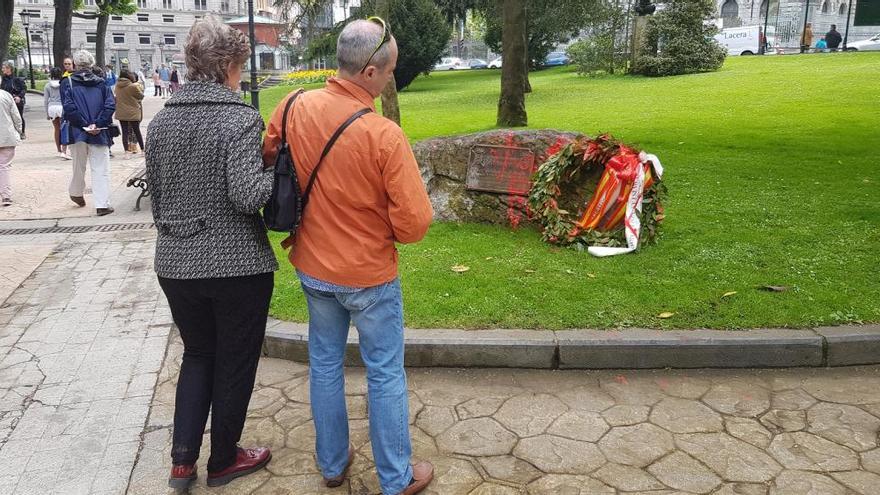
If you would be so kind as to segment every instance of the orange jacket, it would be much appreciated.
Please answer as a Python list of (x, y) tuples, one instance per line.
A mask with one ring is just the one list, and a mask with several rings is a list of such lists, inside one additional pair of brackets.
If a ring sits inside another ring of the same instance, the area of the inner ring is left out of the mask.
[[(433, 216), (433, 211), (412, 150), (402, 129), (391, 121), (375, 113), (369, 113), (360, 118), (344, 131), (328, 155), (318, 174), (289, 256), (290, 262), (299, 270), (315, 278), (338, 285), (357, 287), (369, 287), (392, 281), (398, 274), (398, 255), (394, 242), (411, 243), (424, 238)], [(298, 97), (288, 116), (287, 136), (300, 184), (303, 189), (324, 147), (337, 128), (355, 112), (365, 107), (375, 110), (373, 99), (364, 89), (349, 81), (331, 78), (323, 89), (306, 92)], [(274, 164), (276, 149), (280, 140), (282, 115), (288, 96), (276, 108), (269, 122), (263, 148), (263, 158), (266, 165)]]

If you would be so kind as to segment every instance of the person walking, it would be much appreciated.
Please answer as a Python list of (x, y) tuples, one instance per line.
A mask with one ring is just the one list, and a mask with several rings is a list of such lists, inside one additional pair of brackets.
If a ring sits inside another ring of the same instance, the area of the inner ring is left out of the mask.
[(163, 98), (167, 98), (169, 96), (170, 88), (170, 81), (171, 73), (169, 69), (163, 64), (159, 70), (160, 83), (161, 85)]
[(25, 121), (23, 115), (26, 97), (26, 85), (23, 79), (15, 76), (12, 64), (5, 61), (2, 65), (2, 75), (0, 75), (0, 89), (1, 89), (11, 94), (21, 117), (21, 138), (26, 140), (25, 125)]
[(108, 128), (112, 123), (112, 119), (115, 109), (115, 100), (104, 80), (93, 72), (94, 57), (89, 51), (81, 50), (74, 54), (73, 60), (77, 68), (74, 73), (64, 80), (60, 86), (64, 112), (63, 119), (69, 122), (69, 148), (73, 161), (73, 172), (69, 188), (70, 199), (81, 207), (85, 206), (84, 194), (86, 165), (90, 166), (92, 188), (97, 215), (102, 216), (113, 213), (114, 209), (110, 206), (110, 174), (109, 170), (110, 146), (113, 142)]
[(832, 24), (830, 30), (826, 33), (825, 38), (828, 49), (832, 52), (836, 52), (838, 49), (842, 41), (842, 36), (837, 30), (835, 24)]
[(170, 77), (170, 94), (174, 95), (173, 94), (178, 91), (179, 87), (180, 87), (179, 82), (179, 75), (176, 67), (174, 67), (171, 72)]
[(184, 490), (197, 478), (196, 465), (209, 412), (211, 416), (211, 452), (207, 464), (207, 486), (219, 486), (263, 468), (271, 459), (270, 449), (238, 447), (253, 387), (265, 331), (277, 264), (259, 211), (271, 195), (274, 171), (263, 167), (260, 145), (264, 124), (259, 112), (242, 101), (236, 92), (250, 49), (246, 36), (210, 14), (192, 25), (184, 49), (188, 81), (152, 120), (147, 131), (146, 162), (153, 216), (158, 232), (154, 267), (184, 344), (175, 404), (169, 486)]
[(117, 83), (118, 79), (115, 73), (112, 65), (107, 65), (104, 74), (105, 84), (111, 89), (111, 93), (114, 90)]
[[(309, 309), (309, 337), (310, 395), (316, 435), (317, 462), (327, 487), (341, 486), (353, 459), (345, 400), (343, 365), (350, 321), (358, 328), (360, 352), (367, 370), (370, 441), (383, 495), (414, 494), (424, 489), (434, 477), (431, 462), (411, 463), (411, 442), (409, 432), (407, 384), (404, 366), (403, 310), (396, 243), (414, 243), (424, 237), (434, 214), (406, 135), (395, 123), (375, 113), (374, 100), (392, 77), (398, 54), (397, 43), (380, 18), (352, 21), (341, 32), (337, 41), (338, 77), (329, 79), (324, 89), (289, 96), (273, 111), (263, 149), (264, 164), (273, 165), (284, 126), (300, 184), (307, 184), (328, 142), (341, 125), (362, 109), (371, 110), (344, 130), (320, 169), (299, 229), (281, 245), (291, 249), (289, 259), (296, 269)], [(292, 98), (296, 98), (284, 122), (285, 106)]]
[(801, 37), (801, 53), (805, 53), (809, 50), (812, 45), (813, 36), (811, 23), (807, 23)]
[(52, 123), (54, 128), (54, 137), (58, 156), (64, 159), (70, 160), (71, 158), (67, 151), (67, 145), (61, 143), (61, 123), (63, 115), (63, 105), (61, 97), (60, 82), (63, 73), (61, 68), (54, 67), (50, 69), (50, 79), (47, 83), (44, 89), (44, 106), (47, 117)]
[(136, 81), (137, 76), (124, 69), (120, 74), (116, 87), (116, 109), (115, 118), (120, 121), (122, 141), (125, 149), (125, 158), (129, 158), (129, 153), (136, 154), (139, 145), (141, 151), (145, 150), (140, 128), (140, 124), (143, 118), (143, 109), (144, 89), (142, 85)]
[(21, 142), (20, 136), (22, 132), (23, 121), (11, 94), (5, 91), (0, 91), (0, 205), (9, 207), (12, 203), (12, 192), (10, 171), (16, 148)]
[(154, 96), (162, 96), (162, 91), (161, 80), (158, 68), (153, 72), (152, 79), (154, 87)]

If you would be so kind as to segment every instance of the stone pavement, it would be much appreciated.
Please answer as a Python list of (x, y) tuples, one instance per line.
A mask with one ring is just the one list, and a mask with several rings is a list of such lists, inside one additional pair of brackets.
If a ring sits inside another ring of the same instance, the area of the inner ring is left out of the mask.
[[(439, 495), (573, 494), (864, 495), (880, 494), (880, 367), (863, 367), (842, 369), (637, 371), (580, 371), (409, 369), (411, 428), (415, 458), (434, 461), (437, 479), (424, 493)], [(301, 495), (340, 493), (363, 495), (379, 493), (369, 445), (365, 375), (362, 368), (347, 368), (346, 385), (352, 441), (357, 451), (349, 482), (334, 490), (323, 488), (314, 459), (314, 432), (309, 406), (307, 366), (288, 361), (264, 358), (241, 444), (271, 446), (274, 457), (267, 469), (218, 489), (207, 489), (203, 475), (209, 437), (205, 436), (198, 483), (191, 493)], [(170, 442), (175, 380), (183, 347), (174, 335), (159, 380), (128, 495), (164, 494), (170, 465)]]

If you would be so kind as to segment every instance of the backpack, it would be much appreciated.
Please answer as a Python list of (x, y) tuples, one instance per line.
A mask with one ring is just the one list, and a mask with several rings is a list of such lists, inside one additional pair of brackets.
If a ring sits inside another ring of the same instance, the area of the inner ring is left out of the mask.
[(264, 221), (269, 230), (294, 234), (301, 222), (308, 199), (315, 182), (318, 171), (324, 159), (344, 130), (364, 114), (371, 112), (370, 108), (365, 108), (358, 111), (346, 120), (335, 132), (325, 146), (321, 155), (310, 176), (305, 191), (301, 190), (287, 139), (287, 132), (288, 114), (296, 99), (305, 91), (301, 89), (288, 99), (282, 117), (281, 140), (276, 150), (276, 157), (274, 169), (274, 181), (271, 195), (263, 211)]

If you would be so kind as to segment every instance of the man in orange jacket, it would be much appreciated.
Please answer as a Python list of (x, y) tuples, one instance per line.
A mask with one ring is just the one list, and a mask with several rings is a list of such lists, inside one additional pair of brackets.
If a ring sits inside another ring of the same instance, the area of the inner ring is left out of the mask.
[[(425, 488), (433, 477), (433, 467), (428, 461), (411, 465), (411, 442), (408, 429), (408, 402), (404, 360), (402, 299), (395, 242), (410, 243), (423, 239), (434, 215), (408, 140), (398, 125), (375, 113), (374, 101), (393, 75), (398, 53), (396, 42), (382, 19), (374, 18), (350, 22), (339, 35), (337, 49), (338, 77), (329, 79), (325, 88), (299, 95), (290, 110), (286, 124), (287, 138), (300, 184), (306, 184), (327, 142), (344, 121), (363, 108), (374, 110), (350, 124), (323, 160), (296, 236), (286, 241), (309, 306), (310, 394), (316, 434), (317, 459), (327, 487), (341, 486), (355, 453), (349, 447), (348, 419), (345, 402), (343, 364), (350, 321), (357, 327), (362, 358), (367, 369), (371, 445), (382, 491), (384, 495), (415, 494)], [(285, 100), (280, 103), (270, 120), (263, 150), (265, 164), (273, 164), (280, 139)]]

